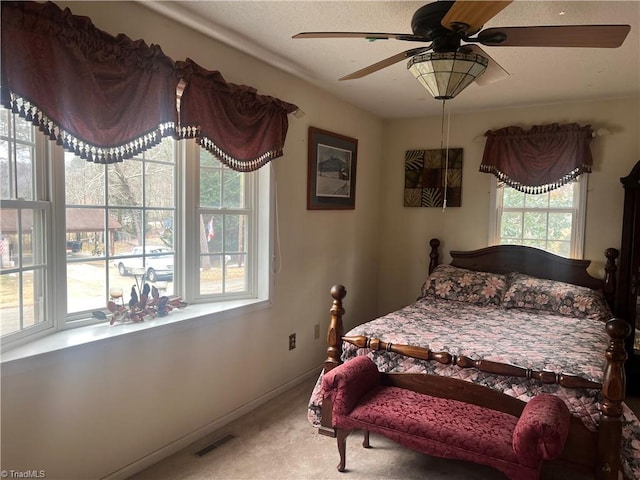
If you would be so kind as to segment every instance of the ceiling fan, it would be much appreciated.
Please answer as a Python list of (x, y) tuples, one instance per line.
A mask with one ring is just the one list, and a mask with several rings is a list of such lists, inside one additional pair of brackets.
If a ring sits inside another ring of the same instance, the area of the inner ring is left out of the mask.
[[(630, 25), (575, 25), (498, 27), (482, 30), (484, 24), (509, 5), (513, 1), (438, 1), (424, 5), (415, 12), (411, 21), (412, 33), (330, 32), (306, 32), (297, 34), (292, 38), (363, 38), (369, 40), (391, 39), (430, 44), (409, 49), (375, 63), (343, 77), (338, 80), (349, 80), (363, 77), (409, 58), (408, 69), (428, 58), (442, 57), (449, 59), (462, 56), (472, 57), (482, 64), (476, 69), (481, 71), (467, 79), (468, 83), (451, 96), (438, 96), (433, 93), (436, 98), (452, 98), (474, 80), (479, 84), (488, 84), (506, 77), (508, 73), (483, 50), (478, 44), (489, 47), (569, 47), (614, 48), (621, 46), (630, 30)], [(424, 84), (425, 80), (418, 78), (416, 72), (411, 72)]]

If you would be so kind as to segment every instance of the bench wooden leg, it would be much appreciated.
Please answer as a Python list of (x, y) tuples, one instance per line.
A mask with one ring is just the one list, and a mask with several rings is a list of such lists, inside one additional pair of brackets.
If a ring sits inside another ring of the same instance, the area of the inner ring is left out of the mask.
[(370, 433), (368, 430), (364, 430), (364, 434), (363, 445), (364, 448), (370, 448), (370, 441), (369, 443), (370, 437)]
[(353, 430), (337, 428), (336, 436), (337, 440), (337, 444), (340, 457), (340, 462), (337, 467), (338, 471), (344, 472), (345, 468), (346, 458), (346, 439)]

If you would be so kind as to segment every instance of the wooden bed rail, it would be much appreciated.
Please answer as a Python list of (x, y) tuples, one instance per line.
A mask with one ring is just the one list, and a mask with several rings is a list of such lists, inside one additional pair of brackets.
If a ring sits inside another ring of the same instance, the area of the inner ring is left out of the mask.
[(364, 336), (350, 336), (341, 339), (360, 348), (369, 348), (375, 351), (383, 350), (418, 359), (429, 361), (433, 360), (446, 365), (455, 365), (461, 368), (474, 368), (482, 372), (504, 376), (508, 376), (538, 380), (546, 384), (557, 384), (567, 388), (601, 389), (603, 385), (577, 376), (541, 370), (533, 370), (514, 365), (484, 360), (474, 360), (467, 356), (461, 355), (452, 355), (447, 352), (434, 352), (430, 349), (417, 346), (387, 343), (376, 338), (371, 338)]

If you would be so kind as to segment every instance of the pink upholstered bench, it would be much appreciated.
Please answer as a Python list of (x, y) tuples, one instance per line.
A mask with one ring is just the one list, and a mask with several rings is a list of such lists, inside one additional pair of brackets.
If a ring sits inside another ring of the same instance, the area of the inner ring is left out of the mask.
[(406, 447), (434, 456), (459, 459), (488, 465), (500, 470), (513, 480), (538, 479), (543, 461), (553, 459), (561, 454), (567, 438), (571, 414), (562, 400), (552, 395), (538, 395), (528, 402), (519, 418), (508, 414), (460, 401), (436, 397), (397, 387), (381, 385), (380, 374), (372, 360), (363, 355), (336, 367), (323, 376), (324, 395), (333, 403), (332, 425), (337, 431), (338, 448), (340, 456), (339, 471), (345, 471), (346, 438), (353, 429), (365, 430), (365, 447), (368, 447), (368, 432), (374, 432), (389, 438)]

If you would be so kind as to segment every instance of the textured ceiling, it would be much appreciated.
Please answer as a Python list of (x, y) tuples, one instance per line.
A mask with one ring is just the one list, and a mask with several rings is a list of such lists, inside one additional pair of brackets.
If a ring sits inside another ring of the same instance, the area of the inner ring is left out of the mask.
[[(415, 10), (428, 2), (400, 1), (220, 1), (143, 2), (144, 5), (314, 84), (353, 104), (384, 118), (414, 117), (439, 114), (443, 103), (433, 99), (408, 72), (404, 61), (358, 80), (337, 81), (342, 76), (420, 44), (395, 40), (368, 41), (361, 39), (291, 39), (294, 34), (306, 31), (353, 31), (411, 33), (410, 21)], [(457, 112), (573, 100), (612, 98), (637, 94), (640, 90), (640, 1), (532, 1), (516, 0), (483, 27), (579, 24), (630, 24), (632, 29), (621, 48), (481, 47), (511, 75), (507, 78), (483, 87), (474, 83), (447, 104), (452, 112)]]

